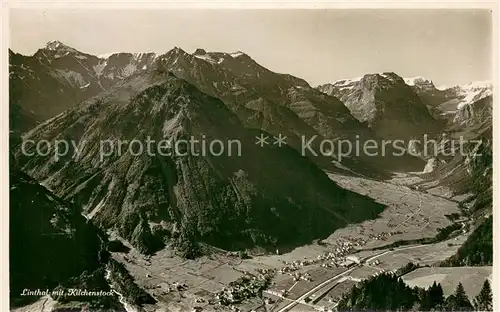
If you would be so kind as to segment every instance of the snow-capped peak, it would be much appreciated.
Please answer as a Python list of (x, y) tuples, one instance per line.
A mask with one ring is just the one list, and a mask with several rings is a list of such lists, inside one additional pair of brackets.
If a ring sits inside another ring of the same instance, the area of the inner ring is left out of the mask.
[(193, 56), (199, 59), (206, 61), (210, 63), (216, 64), (220, 64), (223, 60), (224, 59), (215, 59), (208, 54), (193, 54)]
[(433, 84), (432, 80), (430, 80), (421, 76), (415, 76), (417, 77), (403, 78), (406, 84), (412, 86), (416, 85), (429, 84)]
[(491, 89), (492, 87), (492, 82), (488, 80), (484, 80), (482, 81), (474, 81), (464, 85), (452, 85), (454, 86), (447, 85), (443, 85), (436, 87), (436, 88), (440, 90), (453, 89), (451, 88), (462, 90), (466, 90), (487, 89)]
[(491, 81), (474, 81), (462, 86), (456, 86), (458, 93), (461, 98), (460, 102), (457, 107), (457, 109), (460, 109), (467, 105), (469, 105), (484, 98), (492, 95), (492, 85)]
[(47, 42), (46, 47), (46, 49), (51, 50), (55, 50), (61, 47), (62, 47), (66, 46), (61, 42), (56, 40), (52, 41)]
[(104, 53), (96, 56), (99, 58), (102, 59), (107, 59), (111, 56), (115, 54), (118, 54), (122, 52), (110, 52), (108, 53)]
[(441, 86), (436, 86), (436, 90), (437, 89), (441, 91), (443, 91), (452, 87), (448, 86), (449, 85), (439, 85)]
[(338, 80), (332, 83), (333, 85), (340, 86), (348, 85), (352, 83), (361, 81), (363, 77), (364, 76), (359, 76), (361, 77), (357, 77), (348, 79), (344, 79)]
[(485, 81), (474, 81), (467, 84), (462, 87), (462, 88), (467, 90), (480, 89), (491, 89), (492, 87), (492, 82), (488, 80), (483, 80)]
[(197, 58), (208, 62), (214, 64), (220, 64), (226, 60), (236, 59), (237, 58), (246, 55), (246, 54), (240, 51), (230, 53), (220, 52), (208, 52), (203, 49), (199, 48), (191, 55)]
[(244, 55), (246, 54), (240, 51), (238, 51), (236, 52), (230, 53), (228, 54), (234, 58)]
[(346, 79), (337, 80), (331, 84), (337, 87), (344, 87), (350, 85), (354, 83), (361, 82), (364, 78), (375, 77), (380, 77), (384, 78), (393, 82), (400, 79), (400, 77), (394, 73), (392, 72), (381, 72), (377, 73), (372, 73), (366, 74), (362, 76)]
[(108, 52), (110, 53), (105, 53), (97, 55), (98, 58), (103, 59), (109, 59), (112, 55), (127, 54), (132, 55), (134, 59), (139, 60), (144, 57), (152, 56), (153, 58), (157, 58), (158, 56), (156, 53), (152, 52), (140, 52), (136, 53), (120, 52)]
[(207, 53), (204, 49), (200, 48), (197, 48), (193, 54), (196, 55), (205, 55)]
[(54, 41), (50, 41), (46, 44), (45, 49), (45, 50), (61, 52), (78, 52), (77, 50), (66, 45), (59, 41), (55, 40)]
[(415, 87), (424, 90), (432, 92), (436, 90), (436, 88), (432, 80), (426, 78), (421, 76), (415, 76), (417, 77), (403, 78), (403, 79), (406, 85), (410, 86), (411, 87)]

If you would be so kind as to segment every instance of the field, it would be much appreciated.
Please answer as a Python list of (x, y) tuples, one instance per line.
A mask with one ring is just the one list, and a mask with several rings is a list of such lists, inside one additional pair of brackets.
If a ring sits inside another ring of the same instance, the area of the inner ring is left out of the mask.
[(376, 181), (357, 177), (347, 177), (336, 174), (329, 174), (329, 177), (342, 187), (370, 197), (387, 206), (377, 219), (364, 221), (360, 224), (353, 224), (346, 228), (338, 230), (325, 241), (332, 242), (339, 239), (348, 239), (357, 238), (366, 241), (364, 248), (370, 248), (382, 246), (401, 240), (408, 240), (435, 236), (437, 230), (452, 224), (444, 215), (454, 213), (460, 213), (458, 204), (454, 201), (424, 192), (414, 190), (404, 184), (407, 180), (393, 180), (392, 183)]
[(325, 270), (325, 274), (323, 275), (316, 276), (311, 282), (300, 280), (288, 293), (287, 298), (294, 300), (298, 299), (298, 298), (310, 289), (320, 284), (335, 275), (337, 275), (332, 272), (329, 272)]
[(294, 287), (297, 282), (290, 276), (288, 275), (276, 275), (278, 276), (274, 279), (274, 283), (269, 289), (269, 290), (277, 293), (282, 293), (283, 291), (287, 291), (293, 287)]
[(379, 251), (379, 255), (368, 257), (368, 260), (372, 261), (376, 259), (380, 262), (378, 265), (371, 265), (375, 268), (379, 268), (385, 271), (389, 271), (397, 269), (411, 262), (416, 264), (417, 263), (423, 266), (426, 265), (433, 265), (442, 261), (454, 254), (458, 248), (465, 240), (467, 236), (461, 236), (456, 239), (451, 239), (435, 244), (403, 246), (392, 250)]
[(288, 311), (295, 312), (316, 312), (318, 311), (314, 308), (308, 305), (300, 304), (298, 304)]
[(330, 307), (334, 306), (336, 302), (340, 299), (342, 295), (350, 290), (358, 282), (348, 279), (343, 280), (335, 283), (323, 296), (317, 303), (318, 306)]
[[(388, 206), (375, 220), (368, 220), (359, 224), (351, 224), (332, 233), (327, 239), (323, 240), (323, 245), (311, 244), (299, 247), (285, 254), (256, 256), (251, 259), (243, 261), (236, 267), (240, 270), (249, 271), (256, 268), (281, 268), (284, 261), (291, 262), (307, 259), (314, 259), (326, 252), (332, 251), (339, 242), (351, 242), (355, 249), (360, 250), (363, 257), (377, 254), (381, 251), (367, 251), (366, 249), (384, 246), (397, 241), (434, 237), (439, 229), (445, 227), (453, 223), (444, 215), (454, 213), (460, 213), (457, 202), (427, 193), (414, 190), (403, 184), (411, 184), (418, 180), (418, 177), (409, 177), (405, 175), (400, 175), (389, 182), (382, 182), (356, 177), (350, 177), (334, 174), (328, 176), (342, 187), (371, 197)], [(447, 255), (451, 255), (458, 247), (445, 248)], [(467, 236), (463, 235), (457, 241), (447, 243), (458, 244)], [(432, 253), (436, 261), (442, 260), (441, 256)], [(429, 258), (427, 262), (436, 262)]]
[(435, 281), (441, 284), (445, 297), (453, 293), (459, 282), (462, 282), (465, 290), (470, 299), (474, 298), (479, 292), (485, 280), (489, 279), (491, 283), (492, 275), (492, 267), (428, 267), (418, 269), (402, 277), (403, 279), (410, 287), (417, 286), (427, 288)]
[(357, 268), (352, 272), (348, 275), (351, 277), (355, 280), (361, 280), (369, 277), (383, 270), (377, 267), (371, 267), (366, 265)]
[[(150, 257), (144, 256), (132, 248), (128, 254), (113, 253), (113, 258), (123, 263), (134, 278), (137, 284), (162, 301), (164, 306), (159, 306), (167, 311), (175, 307), (174, 311), (190, 311), (196, 306), (207, 306), (208, 302), (213, 299), (215, 294), (220, 291), (231, 282), (244, 275), (240, 272), (235, 270), (231, 264), (234, 259), (228, 258), (225, 262), (216, 257), (204, 257), (194, 260), (186, 260), (179, 257), (169, 250), (165, 249)], [(255, 308), (255, 304), (250, 303), (249, 311)], [(177, 289), (177, 285), (182, 285), (182, 290)], [(155, 307), (149, 307), (153, 311)]]
[(266, 298), (270, 298), (272, 299), (272, 303), (268, 304), (265, 305), (266, 311), (273, 312), (278, 311), (282, 309), (287, 306), (290, 302), (289, 300), (283, 299), (276, 296), (274, 296), (266, 292), (262, 295)]

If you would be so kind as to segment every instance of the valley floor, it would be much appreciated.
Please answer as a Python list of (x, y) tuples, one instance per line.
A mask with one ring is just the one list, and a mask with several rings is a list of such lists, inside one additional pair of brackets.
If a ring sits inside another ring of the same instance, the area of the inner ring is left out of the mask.
[[(451, 238), (432, 244), (409, 243), (395, 248), (383, 247), (395, 242), (434, 237), (440, 229), (453, 224), (445, 215), (460, 213), (457, 200), (445, 198), (441, 189), (438, 195), (415, 190), (408, 186), (418, 181), (418, 177), (399, 174), (392, 181), (382, 182), (356, 177), (329, 174), (330, 178), (344, 188), (366, 195), (388, 206), (378, 218), (351, 225), (338, 230), (321, 242), (296, 248), (290, 253), (254, 256), (250, 259), (243, 259), (220, 250), (196, 260), (184, 260), (167, 248), (150, 257), (142, 255), (132, 248), (128, 254), (114, 253), (113, 257), (124, 264), (139, 285), (158, 299), (159, 303), (154, 307), (145, 307), (146, 311), (192, 311), (196, 306), (206, 311), (228, 311), (232, 309), (242, 311), (309, 311), (334, 309), (340, 296), (357, 282), (381, 272), (395, 271), (410, 262), (424, 266), (434, 265), (454, 254), (467, 237), (468, 233), (464, 228)], [(410, 273), (403, 279), (410, 285), (424, 286), (436, 279), (444, 283), (445, 292), (450, 292), (461, 280), (467, 289), (477, 288), (491, 273), (491, 268), (430, 268), (424, 267)], [(276, 272), (270, 286), (263, 293), (263, 298), (253, 298), (228, 306), (212, 304), (215, 294), (221, 291), (232, 293), (230, 283), (250, 273), (258, 276), (262, 270)], [(466, 269), (477, 278), (456, 278)], [(472, 284), (468, 286), (469, 281), (476, 281)]]

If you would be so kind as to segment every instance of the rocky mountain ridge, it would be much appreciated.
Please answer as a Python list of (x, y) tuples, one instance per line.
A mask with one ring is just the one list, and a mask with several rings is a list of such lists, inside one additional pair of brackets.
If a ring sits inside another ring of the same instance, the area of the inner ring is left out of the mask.
[[(114, 53), (102, 56), (92, 56), (68, 47), (61, 43), (49, 43), (46, 48), (40, 49), (31, 57), (25, 57), (11, 52), (11, 129), (22, 132), (76, 104), (93, 96), (132, 75), (157, 67), (167, 69), (179, 77), (186, 80), (206, 93), (219, 98), (236, 114), (246, 127), (263, 130), (275, 135), (285, 135), (289, 145), (301, 151), (303, 142), (315, 136), (314, 150), (318, 150), (320, 142), (326, 140), (338, 141), (344, 138), (354, 142), (359, 137), (362, 142), (374, 138), (375, 134), (352, 116), (342, 102), (311, 87), (302, 79), (286, 74), (275, 73), (261, 66), (250, 57), (242, 52), (230, 53), (210, 52), (200, 49), (190, 54), (177, 47), (162, 55), (151, 53)], [(382, 168), (392, 165), (397, 166), (397, 162), (387, 162), (376, 157), (345, 157), (340, 166), (335, 157), (322, 155), (317, 156), (309, 155), (312, 159), (326, 169), (336, 171), (340, 168), (347, 167), (357, 172), (364, 171), (367, 175), (384, 176)], [(414, 170), (424, 165), (415, 160)]]
[(419, 137), (426, 133), (435, 133), (439, 131), (439, 126), (429, 112), (427, 108), (418, 95), (405, 82), (403, 78), (394, 73), (381, 73), (379, 74), (370, 74), (353, 79), (340, 80), (334, 83), (319, 86), (318, 90), (338, 97), (349, 109), (352, 115), (356, 117), (360, 122), (365, 122), (379, 137), (387, 139), (402, 139), (407, 140), (411, 138)]
[[(23, 156), (18, 150), (16, 155), (23, 169), (63, 198), (81, 205), (86, 215), (102, 228), (113, 229), (143, 252), (148, 253), (160, 248), (164, 239), (175, 238), (202, 241), (222, 248), (237, 249), (254, 246), (275, 247), (309, 241), (327, 235), (336, 228), (362, 219), (375, 217), (384, 207), (367, 198), (344, 190), (335, 185), (317, 166), (291, 148), (272, 146), (261, 148), (253, 143), (260, 130), (246, 129), (221, 100), (207, 95), (185, 81), (162, 69), (158, 69), (133, 75), (106, 91), (40, 125), (24, 135), (24, 139), (53, 141), (62, 138), (77, 141), (79, 154), (74, 153), (56, 161), (52, 155), (32, 157)], [(123, 154), (111, 155), (99, 162), (99, 142), (103, 139), (145, 141), (149, 136), (157, 142), (163, 139), (191, 139), (228, 142), (231, 138), (242, 141), (241, 155), (175, 155), (166, 156), (142, 154), (134, 155), (129, 149)]]

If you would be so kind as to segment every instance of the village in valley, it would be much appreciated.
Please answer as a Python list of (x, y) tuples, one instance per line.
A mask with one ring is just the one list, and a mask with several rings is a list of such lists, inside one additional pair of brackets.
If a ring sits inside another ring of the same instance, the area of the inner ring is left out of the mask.
[[(411, 243), (414, 239), (434, 237), (438, 230), (464, 220), (459, 218), (452, 222), (445, 215), (460, 213), (457, 202), (431, 193), (412, 190), (400, 183), (381, 182), (365, 179), (331, 175), (336, 182), (354, 189), (370, 183), (370, 195), (389, 206), (379, 218), (339, 229), (329, 237), (284, 253), (277, 249), (274, 253), (261, 255), (244, 252), (230, 252), (214, 248), (212, 253), (195, 260), (182, 259), (168, 248), (152, 256), (143, 256), (132, 248), (128, 254), (114, 253), (113, 257), (124, 264), (140, 286), (162, 302), (171, 303), (164, 306), (164, 311), (171, 311), (170, 306), (176, 306), (181, 311), (271, 311), (275, 312), (296, 311), (334, 311), (342, 295), (362, 280), (387, 272), (397, 273), (410, 262), (413, 270), (401, 274), (401, 278), (411, 286), (429, 287), (437, 277), (443, 284), (445, 293), (451, 293), (459, 282), (463, 282), (466, 290), (471, 297), (476, 295), (482, 283), (492, 275), (491, 267), (485, 267), (480, 270), (468, 270), (464, 268), (442, 268), (434, 266), (454, 254), (468, 236), (468, 230), (459, 225), (448, 239), (432, 244)], [(407, 241), (410, 243), (391, 247), (397, 241)], [(432, 211), (436, 207), (440, 207), (441, 211)], [(389, 226), (392, 222), (399, 226)], [(429, 217), (417, 217), (421, 214)]]

